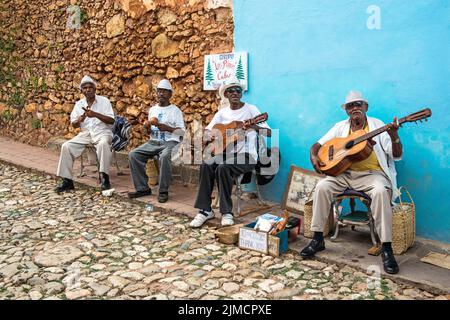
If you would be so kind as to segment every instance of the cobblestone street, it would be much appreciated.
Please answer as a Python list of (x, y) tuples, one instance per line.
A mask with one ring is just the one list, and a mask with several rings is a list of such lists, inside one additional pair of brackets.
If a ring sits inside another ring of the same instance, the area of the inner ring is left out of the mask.
[(340, 267), (316, 261), (302, 261), (294, 251), (277, 258), (221, 244), (215, 240), (212, 229), (208, 227), (195, 230), (188, 228), (188, 217), (147, 211), (144, 205), (131, 203), (121, 198), (106, 198), (94, 190), (77, 186), (76, 191), (60, 195), (53, 192), (56, 182), (52, 177), (28, 172), (0, 162), (0, 299), (253, 299), (445, 299), (449, 296), (439, 296), (394, 282), (388, 279), (379, 279), (349, 267)]

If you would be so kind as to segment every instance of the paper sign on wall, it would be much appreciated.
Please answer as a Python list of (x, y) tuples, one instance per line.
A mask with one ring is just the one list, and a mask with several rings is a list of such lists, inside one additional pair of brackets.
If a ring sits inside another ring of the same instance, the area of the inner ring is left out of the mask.
[(228, 79), (236, 77), (245, 87), (246, 91), (248, 87), (248, 52), (234, 52), (232, 53), (228, 53), (212, 55), (206, 55), (204, 62), (204, 90), (216, 90)]

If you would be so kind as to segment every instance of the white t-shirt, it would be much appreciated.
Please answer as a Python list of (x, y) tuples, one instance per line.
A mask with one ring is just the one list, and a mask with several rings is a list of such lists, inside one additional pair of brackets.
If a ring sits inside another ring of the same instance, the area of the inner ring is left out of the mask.
[[(256, 106), (245, 103), (243, 107), (237, 110), (234, 110), (229, 107), (222, 108), (216, 113), (211, 121), (205, 129), (208, 130), (212, 130), (215, 124), (226, 124), (230, 123), (234, 121), (243, 121), (251, 119), (261, 114), (259, 110)], [(254, 159), (258, 159), (258, 154), (256, 146), (257, 133), (253, 130), (249, 130), (246, 134), (246, 140), (237, 141), (236, 146), (230, 148), (229, 152), (234, 153), (249, 153)], [(263, 122), (257, 125), (260, 127), (270, 129), (270, 128), (266, 122)]]
[[(153, 106), (149, 109), (148, 116), (149, 121), (153, 117), (157, 118), (159, 123), (165, 124), (171, 127), (176, 128), (180, 128), (184, 133), (185, 129), (185, 125), (182, 111), (175, 105), (171, 104), (171, 105), (165, 107), (161, 107), (158, 105)], [(182, 133), (176, 134), (166, 131), (160, 131), (157, 127), (152, 125), (151, 128), (151, 139), (155, 140), (166, 141), (175, 141), (180, 142), (183, 135)]]
[[(396, 175), (397, 175), (394, 161), (401, 160), (401, 157), (397, 158), (393, 156), (391, 139), (387, 132), (384, 132), (372, 138), (376, 143), (373, 148), (381, 168), (391, 181), (393, 191), (392, 194), (392, 202), (399, 196), (399, 192), (397, 188)], [(322, 145), (333, 138), (343, 138), (348, 136), (350, 131), (350, 121), (348, 119), (337, 123), (317, 142)], [(367, 117), (368, 122), (369, 132), (373, 131), (385, 125), (382, 121), (375, 118)]]
[[(86, 117), (80, 126), (82, 132), (85, 131), (89, 132), (92, 138), (95, 139), (95, 136), (99, 136), (104, 134), (108, 134), (112, 136), (112, 129), (113, 125), (107, 124), (95, 117)], [(114, 119), (114, 114), (111, 103), (107, 97), (96, 95), (95, 100), (92, 106), (91, 105), (91, 110), (104, 115), (110, 117)], [(86, 112), (82, 108), (87, 108), (88, 104), (86, 98), (84, 98), (78, 101), (77, 101), (72, 112), (71, 111), (70, 120), (72, 124), (81, 116)]]

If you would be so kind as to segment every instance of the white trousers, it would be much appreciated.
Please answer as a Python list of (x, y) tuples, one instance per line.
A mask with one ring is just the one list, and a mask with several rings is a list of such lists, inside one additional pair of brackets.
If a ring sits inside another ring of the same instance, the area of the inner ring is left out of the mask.
[(359, 191), (365, 192), (372, 199), (371, 206), (371, 210), (375, 223), (375, 227), (381, 242), (392, 242), (392, 214), (391, 199), (392, 187), (389, 179), (383, 171), (346, 171), (336, 177), (329, 176), (319, 181), (316, 187), (313, 198), (313, 214), (311, 226), (311, 231), (319, 232), (323, 232), (326, 223), (330, 212), (332, 199), (337, 195), (342, 193), (345, 189), (350, 188)]
[(69, 179), (73, 179), (73, 164), (76, 158), (79, 158), (88, 144), (94, 145), (96, 149), (97, 158), (99, 162), (100, 173), (101, 172), (108, 174), (112, 156), (111, 146), (112, 134), (108, 134), (108, 133), (93, 137), (92, 137), (88, 131), (80, 133), (76, 136), (62, 145), (61, 150), (60, 158), (57, 171), (57, 176)]

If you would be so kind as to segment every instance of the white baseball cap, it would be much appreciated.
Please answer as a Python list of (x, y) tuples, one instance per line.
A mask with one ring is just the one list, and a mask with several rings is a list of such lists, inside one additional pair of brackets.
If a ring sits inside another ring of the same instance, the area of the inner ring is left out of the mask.
[(169, 81), (170, 80), (164, 79), (162, 79), (159, 83), (158, 82), (157, 89), (159, 88), (160, 89), (164, 89), (169, 90), (173, 92), (173, 89)]
[(350, 103), (358, 101), (362, 101), (368, 104), (367, 100), (362, 96), (361, 92), (357, 91), (350, 91), (346, 97), (345, 103), (340, 106), (344, 109), (345, 109), (345, 106)]
[(96, 89), (96, 83), (90, 76), (86, 75), (82, 78), (82, 79), (80, 83), (80, 90), (82, 86), (82, 85), (86, 83), (92, 83)]

